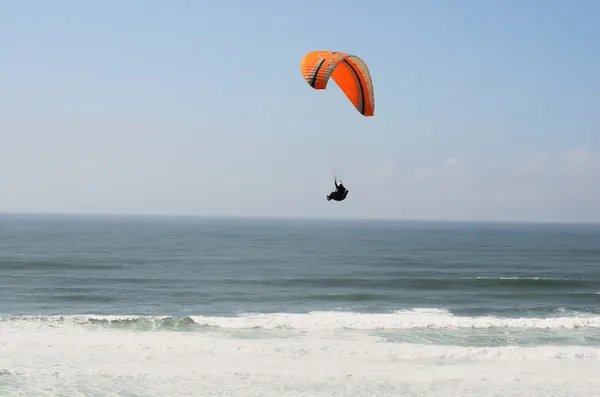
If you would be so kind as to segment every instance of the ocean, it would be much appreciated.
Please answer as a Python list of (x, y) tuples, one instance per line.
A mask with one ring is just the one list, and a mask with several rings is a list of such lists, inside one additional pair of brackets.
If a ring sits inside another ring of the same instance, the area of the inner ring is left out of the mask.
[(313, 396), (545, 396), (600, 396), (600, 226), (580, 225), (391, 221), (236, 219), (135, 216), (34, 215), (0, 214), (0, 396)]

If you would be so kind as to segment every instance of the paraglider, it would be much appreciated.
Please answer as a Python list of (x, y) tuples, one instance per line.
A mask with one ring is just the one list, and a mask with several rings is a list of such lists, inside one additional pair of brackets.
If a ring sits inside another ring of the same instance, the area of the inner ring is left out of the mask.
[(337, 177), (334, 176), (334, 182), (336, 189), (336, 190), (332, 192), (326, 197), (328, 201), (334, 200), (335, 201), (343, 201), (346, 197), (348, 193), (348, 191), (343, 185), (341, 179), (339, 185), (337, 182)]
[[(315, 90), (325, 90), (331, 77), (362, 116), (369, 117), (374, 115), (374, 91), (370, 72), (365, 62), (357, 56), (342, 52), (325, 50), (316, 50), (305, 53), (300, 62), (300, 70), (307, 84)], [(348, 191), (341, 182), (338, 186), (336, 176), (334, 180), (336, 190), (327, 196), (327, 200), (342, 201), (346, 198)]]

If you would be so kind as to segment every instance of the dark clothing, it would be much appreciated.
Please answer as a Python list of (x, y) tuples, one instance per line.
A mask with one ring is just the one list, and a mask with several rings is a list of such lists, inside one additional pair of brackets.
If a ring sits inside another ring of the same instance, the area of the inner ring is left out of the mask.
[(328, 201), (332, 200), (337, 201), (343, 201), (346, 197), (348, 193), (348, 191), (341, 182), (338, 186), (337, 181), (335, 181), (336, 190), (328, 195), (327, 198)]
[(332, 192), (327, 196), (327, 200), (330, 201), (330, 200), (339, 201), (343, 201), (346, 197), (348, 193), (348, 190), (346, 189), (343, 191), (338, 190), (333, 192)]

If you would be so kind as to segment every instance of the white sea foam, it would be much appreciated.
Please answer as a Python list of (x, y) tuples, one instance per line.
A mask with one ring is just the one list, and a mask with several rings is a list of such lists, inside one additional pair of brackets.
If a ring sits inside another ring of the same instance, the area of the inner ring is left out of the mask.
[[(466, 347), (387, 343), (377, 337), (356, 330), (373, 329), (382, 324), (395, 324), (402, 318), (412, 324), (446, 324), (439, 331), (456, 323), (501, 324), (505, 319), (456, 318), (443, 311), (417, 310), (386, 315), (342, 313), (285, 314), (240, 316), (236, 318), (194, 317), (194, 321), (219, 326), (200, 332), (175, 332), (169, 329), (159, 329), (153, 332), (139, 332), (127, 327), (118, 328), (90, 323), (91, 318), (119, 321), (137, 321), (135, 316), (85, 316), (4, 318), (0, 325), (0, 394), (11, 396), (31, 395), (42, 396), (66, 395), (71, 396), (282, 396), (479, 396), (494, 395), (511, 396), (534, 395), (570, 396), (596, 396), (600, 387), (600, 348), (580, 346), (500, 347)], [(282, 323), (299, 329), (284, 339), (277, 336), (287, 330), (277, 329)], [(254, 337), (258, 326), (273, 329), (266, 336)], [(568, 317), (554, 319), (553, 326), (566, 322)], [(543, 324), (544, 319), (531, 319), (526, 324)], [(243, 337), (230, 335), (229, 328), (242, 332)]]
[[(557, 311), (557, 315), (545, 317), (522, 317), (518, 318), (508, 317), (482, 316), (477, 317), (457, 316), (444, 309), (414, 309), (397, 311), (390, 313), (321, 312), (297, 313), (245, 313), (235, 317), (207, 316), (190, 316), (194, 324), (201, 326), (219, 327), (226, 329), (290, 329), (310, 331), (341, 330), (388, 330), (433, 329), (468, 328), (472, 329), (505, 328), (552, 329), (600, 328), (600, 315), (573, 312)], [(78, 315), (74, 316), (26, 316), (4, 317), (2, 321), (25, 322), (43, 324), (86, 324), (91, 321), (112, 323), (142, 321), (155, 322), (169, 318), (165, 316), (148, 317), (132, 316), (109, 316)]]
[(435, 309), (414, 309), (385, 314), (374, 314), (343, 312), (313, 312), (305, 314), (280, 313), (270, 314), (248, 314), (235, 317), (204, 317), (196, 316), (192, 317), (197, 324), (227, 328), (264, 328), (268, 329), (283, 328), (306, 330), (354, 329), (359, 330), (397, 329), (430, 328), (440, 329), (451, 328), (578, 328), (582, 327), (595, 328), (600, 328), (600, 315), (585, 315), (538, 318), (502, 318), (490, 316), (476, 317), (466, 317), (456, 316), (445, 310)]

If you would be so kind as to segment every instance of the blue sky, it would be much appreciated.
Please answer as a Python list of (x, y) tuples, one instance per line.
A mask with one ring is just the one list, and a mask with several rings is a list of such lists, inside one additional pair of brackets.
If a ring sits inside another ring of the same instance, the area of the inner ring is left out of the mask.
[[(193, 214), (222, 215), (571, 221), (600, 221), (600, 3), (591, 0), (565, 1), (356, 1), (153, 1), (53, 2), (25, 0), (0, 4), (0, 90), (0, 211)], [(375, 117), (361, 117), (333, 83), (325, 93), (312, 90), (304, 81), (298, 68), (301, 55), (316, 48), (344, 51), (363, 57), (371, 71), (375, 89)], [(335, 171), (351, 191), (345, 203), (326, 202)]]

